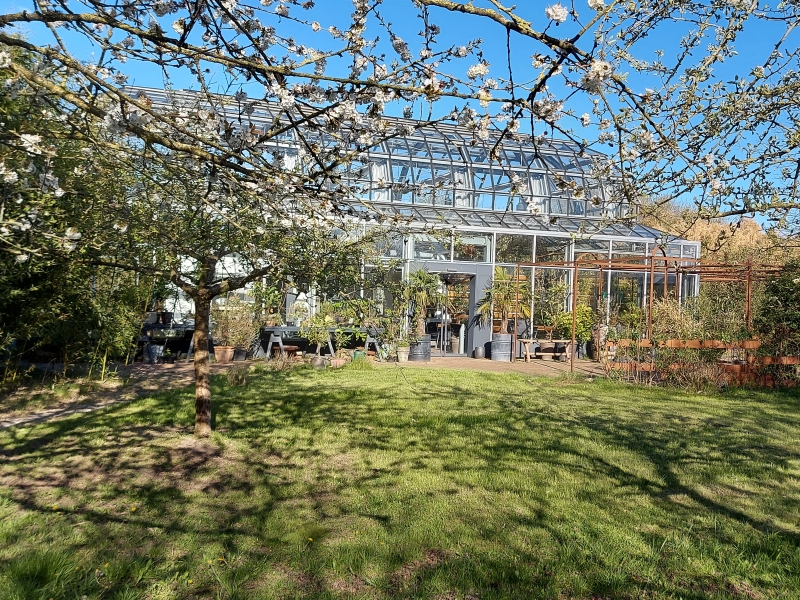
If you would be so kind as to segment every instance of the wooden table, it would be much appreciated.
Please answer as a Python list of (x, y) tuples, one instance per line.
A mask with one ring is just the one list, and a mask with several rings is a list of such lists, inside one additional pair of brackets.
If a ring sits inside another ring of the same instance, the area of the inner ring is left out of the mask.
[[(518, 341), (524, 345), (525, 349), (525, 363), (530, 362), (530, 344), (539, 344), (539, 340), (535, 338), (518, 338)], [(536, 347), (534, 347), (534, 356), (535, 358)]]

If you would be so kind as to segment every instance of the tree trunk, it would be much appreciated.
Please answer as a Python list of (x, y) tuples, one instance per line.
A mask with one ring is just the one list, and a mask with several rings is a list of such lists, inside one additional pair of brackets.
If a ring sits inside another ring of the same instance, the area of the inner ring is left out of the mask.
[(206, 437), (211, 434), (211, 399), (210, 376), (209, 335), (209, 321), (211, 300), (210, 296), (201, 292), (194, 298), (195, 308), (194, 358), (196, 395), (195, 406), (195, 436)]

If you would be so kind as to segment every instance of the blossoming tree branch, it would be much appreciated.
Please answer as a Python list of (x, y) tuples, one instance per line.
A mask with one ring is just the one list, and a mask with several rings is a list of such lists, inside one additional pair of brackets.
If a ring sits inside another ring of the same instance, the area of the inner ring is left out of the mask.
[[(616, 192), (634, 205), (647, 198), (677, 199), (694, 208), (698, 218), (761, 216), (786, 233), (794, 233), (800, 171), (796, 29), (799, 9), (796, 1), (769, 6), (746, 0), (703, 2), (579, 2), (507, 6), (498, 0), (311, 1), (291, 0), (32, 0), (28, 8), (0, 13), (0, 69), (3, 74), (0, 245), (21, 263), (56, 252), (140, 272), (163, 274), (195, 300), (201, 318), (214, 296), (273, 272), (285, 249), (308, 231), (335, 233), (355, 225), (339, 201), (355, 197), (344, 176), (365, 150), (382, 141), (440, 121), (454, 121), (471, 131), (476, 142), (526, 135), (534, 147), (562, 137), (604, 154), (592, 164), (596, 175), (616, 181)], [(197, 331), (197, 433), (209, 431), (207, 331)], [(245, 257), (243, 273), (218, 274), (217, 264), (230, 255)], [(189, 223), (177, 235), (158, 214)], [(290, 154), (280, 144), (291, 131), (297, 149)], [(480, 27), (482, 39), (462, 39), (469, 26)], [(264, 114), (264, 101), (270, 105), (268, 126), (252, 117)], [(144, 83), (164, 91), (156, 94), (136, 86)], [(524, 182), (513, 181), (514, 193), (524, 193)], [(101, 182), (99, 173), (121, 175)]]

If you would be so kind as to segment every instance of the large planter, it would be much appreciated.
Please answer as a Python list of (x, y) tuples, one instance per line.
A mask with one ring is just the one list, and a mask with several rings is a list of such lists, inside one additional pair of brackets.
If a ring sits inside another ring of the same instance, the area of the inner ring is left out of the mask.
[(512, 334), (506, 334), (494, 333), (492, 337), (491, 348), (491, 360), (498, 361), (511, 362), (512, 358)]
[(217, 363), (228, 363), (232, 361), (234, 356), (235, 348), (231, 346), (214, 346), (214, 353), (215, 359)]
[(397, 346), (397, 361), (400, 363), (404, 363), (409, 361), (409, 357), (410, 349), (408, 346)]
[(420, 337), (420, 339), (410, 345), (408, 360), (412, 362), (429, 362), (431, 355), (431, 335), (425, 335)]
[(310, 362), (312, 367), (315, 369), (326, 369), (326, 359), (321, 356), (317, 355), (312, 357)]

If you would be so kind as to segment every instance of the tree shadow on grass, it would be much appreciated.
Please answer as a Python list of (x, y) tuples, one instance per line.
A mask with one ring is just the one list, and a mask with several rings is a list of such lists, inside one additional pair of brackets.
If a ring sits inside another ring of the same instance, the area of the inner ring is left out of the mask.
[[(17, 548), (0, 566), (39, 564), (49, 533), (63, 534), (53, 546), (72, 571), (75, 560), (100, 565), (106, 556), (117, 554), (114, 577), (91, 577), (79, 569), (69, 577), (43, 573), (41, 587), (54, 581), (88, 595), (127, 590), (143, 594), (158, 581), (182, 595), (237, 597), (436, 597), (637, 597), (746, 598), (739, 567), (715, 576), (691, 571), (663, 551), (671, 534), (701, 545), (708, 542), (707, 526), (690, 527), (699, 517), (719, 516), (727, 524), (714, 539), (725, 548), (780, 567), (799, 547), (797, 530), (781, 524), (799, 509), (791, 471), (799, 457), (790, 440), (797, 437), (797, 407), (787, 395), (764, 396), (749, 405), (736, 396), (716, 402), (712, 410), (678, 395), (670, 407), (662, 393), (631, 389), (631, 398), (612, 398), (608, 387), (577, 385), (547, 389), (545, 398), (525, 377), (489, 376), (469, 385), (454, 377), (429, 384), (422, 373), (402, 378), (341, 373), (266, 373), (246, 388), (230, 387), (224, 378), (213, 378), (218, 437), (203, 442), (190, 437), (192, 396), (188, 389), (23, 431), (4, 432), (0, 479), (9, 514), (27, 512), (34, 522), (2, 535)], [(647, 503), (645, 514), (658, 527), (641, 531), (623, 509), (628, 501)], [(634, 551), (590, 538), (616, 533), (646, 546)], [(734, 485), (738, 481), (770, 485), (768, 506), (751, 487)], [(356, 537), (358, 527), (392, 544), (384, 548)], [(636, 573), (653, 561), (659, 565), (650, 576)], [(157, 564), (137, 581), (148, 559)], [(371, 503), (351, 498), (354, 493), (376, 499)], [(783, 441), (775, 428), (786, 428)]]

